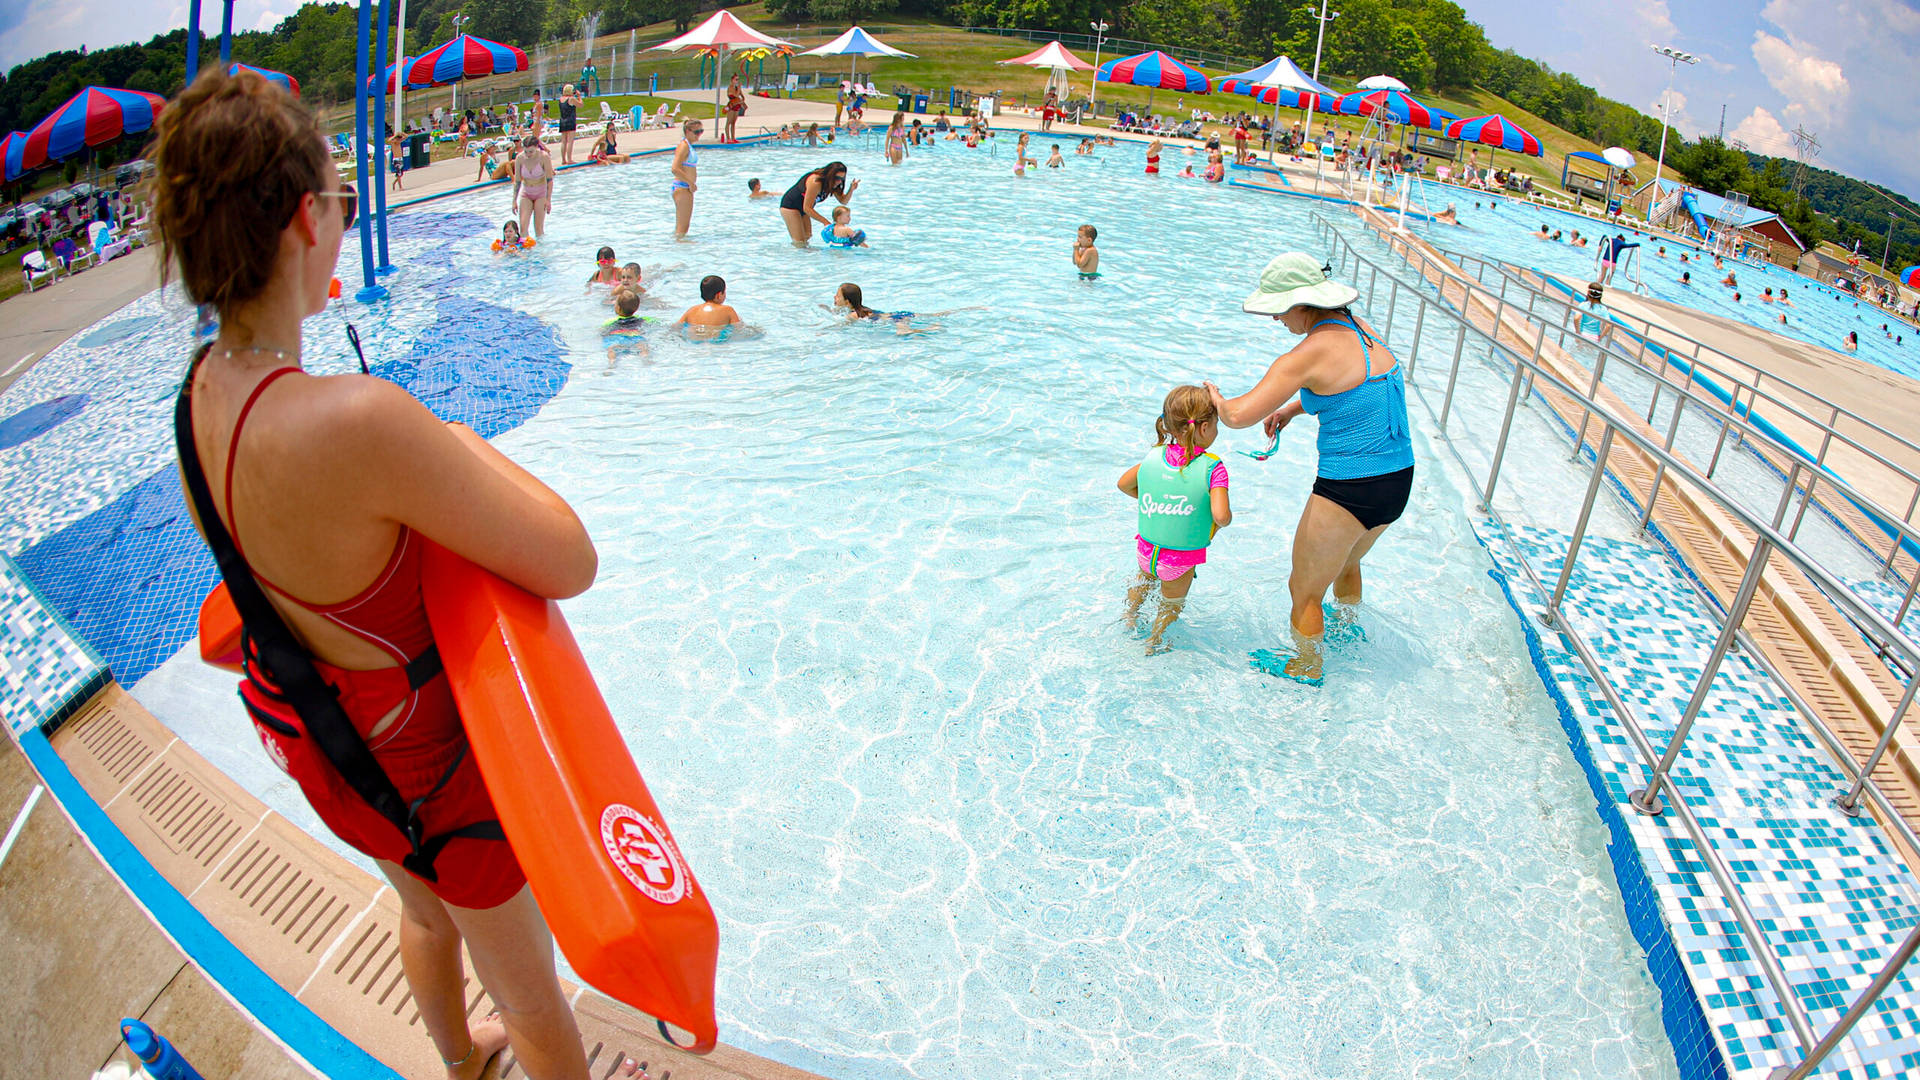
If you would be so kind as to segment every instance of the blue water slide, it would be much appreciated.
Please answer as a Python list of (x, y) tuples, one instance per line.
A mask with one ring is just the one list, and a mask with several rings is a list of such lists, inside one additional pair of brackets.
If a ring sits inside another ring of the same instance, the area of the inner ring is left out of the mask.
[(1680, 200), (1681, 207), (1691, 216), (1699, 232), (1700, 237), (1704, 242), (1709, 236), (1709, 226), (1706, 218), (1699, 208), (1696, 200), (1692, 192), (1682, 192)]

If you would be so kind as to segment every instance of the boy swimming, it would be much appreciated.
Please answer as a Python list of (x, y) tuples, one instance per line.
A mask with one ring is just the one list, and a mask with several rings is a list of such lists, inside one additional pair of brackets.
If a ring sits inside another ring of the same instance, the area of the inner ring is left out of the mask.
[(1073, 259), (1080, 280), (1089, 281), (1098, 277), (1099, 255), (1095, 242), (1097, 238), (1097, 229), (1089, 223), (1078, 228), (1073, 251)]
[(1057, 143), (1050, 149), (1050, 154), (1046, 162), (1046, 167), (1051, 168), (1060, 168), (1064, 166), (1064, 159)]
[(760, 179), (753, 178), (748, 180), (749, 199), (756, 199), (773, 197), (773, 193), (763, 188)]
[(643, 294), (646, 290), (642, 280), (643, 274), (641, 266), (636, 262), (629, 262), (620, 268), (619, 282), (616, 286), (616, 290), (628, 290), (638, 294)]
[(1163, 651), (1162, 634), (1180, 615), (1199, 566), (1206, 561), (1206, 550), (1217, 532), (1232, 522), (1227, 471), (1219, 457), (1207, 451), (1218, 435), (1218, 417), (1206, 388), (1184, 384), (1170, 391), (1155, 422), (1156, 443), (1145, 459), (1120, 476), (1117, 487), (1138, 503), (1136, 549), (1139, 574), (1126, 596), (1125, 619), (1128, 629), (1136, 628), (1139, 611), (1149, 593), (1159, 588), (1160, 602), (1145, 645), (1149, 654)]
[(638, 339), (647, 320), (637, 315), (640, 302), (640, 295), (631, 289), (617, 288), (612, 299), (616, 317), (602, 325), (602, 338), (608, 343), (607, 356), (610, 363), (616, 359), (616, 353), (621, 350), (646, 352), (646, 345)]
[(726, 303), (726, 283), (719, 275), (709, 275), (702, 279), (700, 286), (701, 303), (690, 308), (673, 324), (676, 329), (684, 328), (692, 336), (708, 338), (718, 336), (725, 328), (743, 324), (738, 312)]

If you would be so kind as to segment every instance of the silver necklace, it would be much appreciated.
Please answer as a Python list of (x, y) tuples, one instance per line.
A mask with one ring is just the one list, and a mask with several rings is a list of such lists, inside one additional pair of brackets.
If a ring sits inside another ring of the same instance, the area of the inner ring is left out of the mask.
[(291, 358), (296, 364), (298, 360), (297, 352), (290, 354), (284, 350), (271, 349), (255, 346), (243, 346), (236, 348), (230, 347), (223, 350), (223, 358), (230, 360), (238, 353), (249, 353), (272, 356), (276, 361), (286, 361)]

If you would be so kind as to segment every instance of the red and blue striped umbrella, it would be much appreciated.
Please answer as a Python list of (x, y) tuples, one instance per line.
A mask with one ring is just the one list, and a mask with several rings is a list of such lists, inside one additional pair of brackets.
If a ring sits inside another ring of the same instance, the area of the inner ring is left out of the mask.
[(1912, 288), (1920, 288), (1920, 264), (1902, 269), (1897, 276), (1898, 281), (1903, 285)]
[(227, 72), (230, 75), (236, 75), (243, 71), (254, 73), (264, 78), (268, 81), (285, 87), (296, 97), (300, 96), (300, 89), (297, 79), (288, 74), (237, 62), (230, 65)]
[(1209, 81), (1204, 75), (1163, 52), (1156, 50), (1136, 55), (1112, 60), (1099, 67), (1096, 78), (1101, 81), (1145, 87), (1152, 89), (1169, 89), (1198, 94), (1210, 93)]
[[(30, 171), (71, 156), (84, 148), (104, 145), (127, 135), (143, 132), (151, 128), (155, 116), (165, 107), (165, 101), (160, 95), (139, 91), (93, 87), (86, 87), (26, 132), (19, 154), (20, 172)], [(7, 168), (11, 177), (13, 153), (9, 150)]]
[(1337, 111), (1339, 96), (1334, 94), (1317, 94), (1311, 91), (1269, 86), (1261, 87), (1239, 78), (1226, 78), (1215, 81), (1214, 88), (1219, 93), (1245, 95), (1262, 104), (1271, 105), (1277, 104), (1288, 108), (1307, 109), (1311, 100), (1315, 109), (1324, 112)]
[(13, 131), (0, 140), (0, 179), (9, 182), (17, 179), (27, 171), (22, 165), (21, 160), (25, 145), (25, 133)]
[(1490, 114), (1456, 121), (1445, 128), (1447, 137), (1491, 146), (1534, 156), (1543, 156), (1543, 149), (1538, 139), (1498, 114)]
[(1439, 130), (1456, 116), (1444, 110), (1428, 106), (1407, 95), (1395, 90), (1381, 89), (1351, 93), (1340, 98), (1337, 110), (1343, 114), (1382, 117), (1401, 124), (1409, 124)]
[(406, 84), (409, 89), (443, 85), (464, 79), (528, 70), (528, 55), (520, 48), (464, 34), (421, 55), (406, 67)]
[[(385, 69), (386, 88), (385, 92), (389, 95), (396, 93), (396, 72), (410, 66), (416, 61), (418, 57), (403, 57), (399, 64), (389, 65)], [(380, 76), (370, 75), (366, 82), (370, 90), (375, 84), (375, 80)]]

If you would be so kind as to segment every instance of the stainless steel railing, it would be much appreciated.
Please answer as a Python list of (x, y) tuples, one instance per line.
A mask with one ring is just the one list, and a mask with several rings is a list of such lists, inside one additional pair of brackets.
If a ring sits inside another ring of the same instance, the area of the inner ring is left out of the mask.
[[(1810, 455), (1782, 445), (1782, 451), (1802, 459), (1810, 473), (1810, 482), (1819, 483), (1829, 449), (1837, 441), (1876, 463), (1910, 491), (1906, 512), (1897, 514), (1881, 504), (1874, 507), (1888, 525), (1897, 524), (1903, 533), (1881, 560), (1888, 567), (1901, 545), (1899, 539), (1913, 540), (1917, 533), (1911, 520), (1920, 504), (1920, 472), (1887, 457), (1884, 453), (1841, 428), (1842, 420), (1920, 456), (1920, 442), (1894, 431), (1807, 388), (1781, 378), (1684, 333), (1611, 308), (1606, 314), (1643, 344), (1636, 358), (1643, 368), (1654, 370), (1645, 360), (1649, 345), (1661, 353), (1660, 373), (1664, 375), (1667, 355), (1683, 356), (1687, 366), (1719, 379), (1735, 400), (1712, 407), (1739, 412), (1739, 395), (1747, 394), (1746, 409), (1751, 410), (1762, 402), (1814, 430), (1821, 440), (1819, 450)], [(1534, 294), (1534, 301), (1577, 310), (1577, 301), (1540, 288), (1525, 279), (1525, 269), (1509, 263), (1437, 248), (1447, 259), (1486, 286), (1488, 271)], [(1855, 502), (1865, 498), (1857, 489), (1848, 489)]]
[[(1493, 334), (1474, 326), (1466, 311), (1476, 297), (1499, 314), (1507, 307), (1503, 299), (1480, 283), (1451, 270), (1446, 278), (1468, 291), (1459, 309), (1420, 286), (1404, 284), (1323, 219), (1333, 259), (1356, 285), (1365, 277), (1365, 309), (1386, 312), (1379, 327), (1392, 347), (1396, 312), (1405, 304), (1417, 304), (1412, 339), (1401, 356), (1408, 385), (1433, 414), (1431, 380), (1419, 377), (1428, 324), (1456, 326), (1443, 396), (1437, 415), (1438, 437), (1447, 444), (1503, 538), (1519, 552), (1510, 527), (1493, 501), (1522, 393), (1541, 383), (1582, 407), (1602, 429), (1581, 507), (1556, 579), (1549, 587), (1523, 554), (1516, 561), (1544, 603), (1540, 616), (1582, 661), (1622, 726), (1648, 774), (1645, 785), (1630, 796), (1636, 812), (1674, 817), (1693, 844), (1736, 924), (1802, 1054), (1800, 1062), (1778, 1066), (1769, 1080), (1799, 1080), (1809, 1074), (1873, 1006), (1920, 945), (1920, 926), (1915, 926), (1853, 1006), (1817, 1040), (1810, 1019), (1728, 865), (1674, 785), (1680, 752), (1728, 650), (1746, 636), (1742, 624), (1767, 564), (1775, 554), (1800, 571), (1839, 607), (1883, 637), (1912, 670), (1920, 664), (1920, 647), (1780, 531), (1794, 489), (1787, 489), (1770, 521), (1761, 519), (1661, 441), (1638, 431), (1639, 417), (1618, 417), (1597, 399), (1598, 377), (1588, 389), (1570, 384), (1540, 360), (1548, 329), (1544, 320), (1526, 350), (1512, 348)], [(1667, 475), (1710, 498), (1756, 536), (1738, 592), (1718, 618), (1721, 629), (1713, 651), (1693, 689), (1681, 721), (1663, 749), (1655, 750), (1640, 712), (1623, 700), (1573, 613), (1565, 609), (1566, 595), (1616, 441), (1629, 443)], [(1512, 370), (1499, 433), (1483, 485), (1447, 427), (1468, 343)], [(1777, 673), (1850, 782), (1836, 802), (1871, 800), (1886, 824), (1917, 848), (1914, 832), (1870, 775), (1903, 721), (1920, 681), (1911, 680), (1866, 764), (1857, 763), (1820, 716), (1809, 711)], [(1576, 455), (1584, 445), (1584, 431), (1574, 434)]]
[[(1608, 357), (1620, 356), (1634, 363), (1637, 371), (1655, 382), (1645, 418), (1652, 423), (1663, 389), (1679, 395), (1669, 430), (1669, 447), (1678, 430), (1682, 410), (1690, 405), (1719, 421), (1720, 429), (1706, 475), (1715, 476), (1729, 432), (1761, 445), (1788, 463), (1786, 490), (1799, 494), (1799, 505), (1787, 534), (1794, 539), (1821, 486), (1854, 506), (1890, 535), (1885, 552), (1877, 551), (1870, 538), (1850, 529), (1843, 529), (1880, 564), (1880, 575), (1900, 580), (1895, 564), (1903, 547), (1911, 555), (1920, 545), (1920, 528), (1911, 523), (1915, 505), (1920, 503), (1920, 475), (1836, 428), (1839, 417), (1848, 416), (1920, 455), (1920, 446), (1809, 391), (1799, 392), (1830, 410), (1824, 421), (1786, 395), (1762, 389), (1758, 377), (1749, 382), (1700, 356), (1703, 350), (1723, 357), (1727, 355), (1682, 334), (1670, 333), (1694, 346), (1683, 380), (1675, 381), (1666, 346), (1653, 341), (1653, 326), (1641, 319), (1642, 330), (1625, 329), (1641, 344), (1637, 353), (1602, 340), (1593, 389), (1597, 390)], [(1916, 490), (1904, 515), (1898, 515), (1826, 466), (1828, 451), (1836, 440), (1852, 447)], [(1564, 348), (1567, 332), (1584, 315), (1577, 302), (1536, 287), (1510, 265), (1437, 249), (1475, 272), (1473, 280), (1486, 284), (1485, 270), (1493, 269), (1503, 303), (1511, 286), (1525, 291), (1527, 318), (1536, 318), (1540, 306), (1558, 313), (1559, 342)], [(1755, 409), (1763, 401), (1821, 434), (1820, 449), (1814, 454), (1758, 425)], [(1719, 376), (1733, 387), (1730, 403), (1698, 390), (1694, 380), (1699, 374)], [(1892, 622), (1898, 626), (1910, 611), (1920, 587), (1920, 572), (1909, 576)], [(1907, 675), (1914, 670), (1899, 662), (1865, 626), (1858, 627), (1884, 659)], [(1422, 270), (1448, 271), (1411, 244), (1408, 260), (1418, 259)], [(1660, 481), (1658, 474), (1643, 509), (1642, 528), (1646, 525)], [(1660, 363), (1654, 365), (1648, 358), (1649, 347), (1660, 350)], [(1744, 406), (1739, 402), (1742, 390), (1749, 393)], [(1770, 376), (1786, 388), (1794, 385)]]

